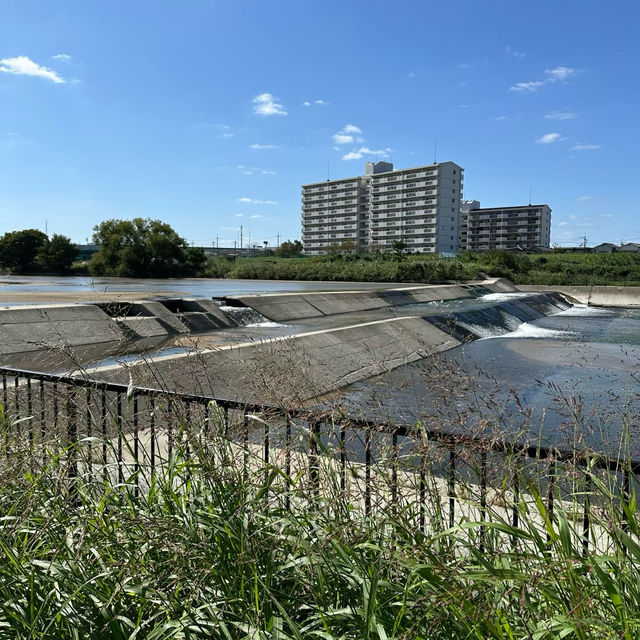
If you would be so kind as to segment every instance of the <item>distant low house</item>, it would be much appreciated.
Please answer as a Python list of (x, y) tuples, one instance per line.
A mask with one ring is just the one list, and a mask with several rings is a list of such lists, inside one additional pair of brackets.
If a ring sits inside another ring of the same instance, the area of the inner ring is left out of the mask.
[(640, 252), (640, 243), (628, 242), (630, 243), (625, 243), (620, 246), (618, 250), (622, 252)]
[(619, 250), (618, 246), (612, 243), (605, 242), (600, 244), (593, 247), (593, 253), (611, 253), (616, 252)]

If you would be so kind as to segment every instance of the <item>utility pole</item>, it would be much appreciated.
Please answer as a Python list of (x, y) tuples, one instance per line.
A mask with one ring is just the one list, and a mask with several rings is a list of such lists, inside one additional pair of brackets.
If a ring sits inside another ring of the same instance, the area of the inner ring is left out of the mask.
[(216, 236), (216, 255), (219, 255), (219, 238), (220, 237)]
[(281, 247), (280, 246), (280, 234), (277, 234), (277, 248)]
[(242, 255), (243, 245), (243, 227), (241, 224), (240, 229), (240, 255)]

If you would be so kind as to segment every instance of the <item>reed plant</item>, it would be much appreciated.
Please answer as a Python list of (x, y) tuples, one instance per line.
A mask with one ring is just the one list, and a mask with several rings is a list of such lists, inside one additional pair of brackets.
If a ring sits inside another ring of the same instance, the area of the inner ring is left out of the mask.
[[(492, 475), (492, 492), (481, 498), (473, 481), (460, 483), (455, 492), (459, 515), (452, 526), (435, 469), (424, 487), (430, 494), (423, 523), (419, 522), (415, 501), (389, 498), (389, 460), (379, 448), (380, 459), (372, 469), (378, 479), (371, 509), (364, 510), (354, 491), (341, 489), (341, 472), (328, 439), (318, 439), (322, 490), (310, 493), (306, 454), (294, 446), (292, 454), (302, 465), (283, 464), (282, 450), (265, 464), (259, 454), (265, 444), (258, 437), (267, 419), (253, 416), (257, 426), (249, 441), (233, 437), (217, 411), (210, 411), (208, 422), (181, 420), (170, 455), (152, 469), (145, 463), (121, 466), (124, 476), (86, 457), (109, 447), (111, 468), (118, 457), (116, 441), (90, 438), (48, 444), (46, 456), (31, 443), (3, 450), (0, 467), (0, 638), (225, 639), (390, 639), (527, 638), (636, 638), (640, 633), (640, 526), (633, 483), (622, 492), (617, 472), (598, 469), (596, 457), (584, 465), (565, 464), (563, 475), (571, 480), (550, 506), (548, 482), (514, 458)], [(394, 481), (402, 489), (414, 474), (414, 453), (399, 456), (405, 465)], [(520, 468), (518, 494), (513, 491), (513, 468)], [(293, 425), (303, 440), (310, 435), (303, 423)], [(353, 478), (364, 473), (361, 463), (348, 467)], [(586, 529), (582, 516), (584, 503), (591, 505)], [(467, 451), (470, 461), (483, 453)], [(15, 429), (3, 415), (5, 430)]]

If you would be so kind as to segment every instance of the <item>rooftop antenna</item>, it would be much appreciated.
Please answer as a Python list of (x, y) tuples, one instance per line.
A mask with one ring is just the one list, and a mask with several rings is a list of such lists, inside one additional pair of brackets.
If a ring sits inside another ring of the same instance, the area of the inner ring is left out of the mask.
[(532, 189), (530, 184), (529, 193), (529, 206), (531, 206), (532, 202), (532, 195), (531, 197)]

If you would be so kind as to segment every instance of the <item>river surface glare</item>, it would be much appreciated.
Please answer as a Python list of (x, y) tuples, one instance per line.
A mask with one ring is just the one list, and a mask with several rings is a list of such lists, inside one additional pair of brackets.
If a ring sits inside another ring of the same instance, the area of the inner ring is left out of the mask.
[(472, 341), (434, 357), (403, 366), (371, 379), (361, 381), (344, 388), (338, 401), (360, 416), (378, 420), (411, 424), (441, 425), (444, 417), (448, 430), (461, 433), (500, 434), (532, 440), (539, 438), (545, 443), (563, 447), (586, 446), (616, 455), (628, 451), (636, 458), (640, 458), (640, 310), (597, 308), (578, 305), (560, 313), (522, 324), (511, 332)]

